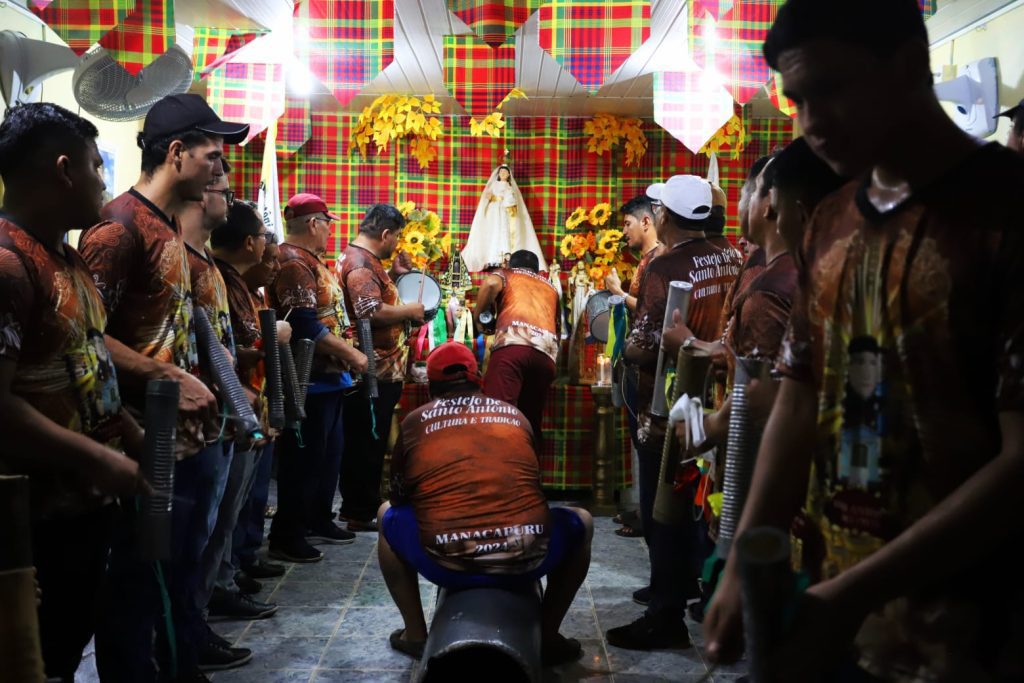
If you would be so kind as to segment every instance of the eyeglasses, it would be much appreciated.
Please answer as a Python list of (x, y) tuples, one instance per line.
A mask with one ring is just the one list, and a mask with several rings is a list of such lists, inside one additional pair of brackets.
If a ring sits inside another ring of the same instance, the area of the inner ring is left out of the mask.
[(228, 189), (224, 190), (212, 189), (206, 189), (205, 192), (210, 193), (222, 194), (223, 195), (228, 206), (232, 206), (234, 202), (235, 195), (233, 191)]
[(266, 231), (260, 234), (265, 238), (267, 244), (277, 244), (277, 234), (272, 231)]

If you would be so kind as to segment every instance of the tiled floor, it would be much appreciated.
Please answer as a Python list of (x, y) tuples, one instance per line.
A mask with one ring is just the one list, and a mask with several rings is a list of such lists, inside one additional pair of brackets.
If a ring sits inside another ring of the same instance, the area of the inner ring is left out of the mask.
[[(280, 610), (272, 619), (252, 622), (215, 622), (214, 629), (238, 645), (253, 648), (254, 658), (247, 666), (212, 676), (213, 682), (278, 683), (389, 681), (409, 681), (416, 662), (391, 650), (387, 642), (388, 633), (402, 625), (399, 615), (391, 601), (379, 570), (375, 548), (377, 534), (360, 534), (355, 544), (344, 546), (323, 546), (325, 561), (311, 565), (291, 565), (283, 579), (267, 583), (258, 598), (279, 604)], [(615, 536), (610, 518), (597, 518), (590, 572), (563, 625), (563, 634), (579, 639), (585, 648), (581, 661), (546, 671), (545, 682), (567, 681), (615, 681), (622, 683), (669, 681), (733, 681), (743, 672), (741, 668), (714, 671), (710, 676), (701, 652), (703, 642), (699, 624), (689, 624), (695, 647), (683, 650), (644, 653), (622, 650), (606, 644), (604, 630), (627, 623), (640, 615), (642, 608), (631, 601), (631, 592), (645, 583), (648, 575), (647, 553), (642, 541)], [(437, 589), (433, 585), (421, 581), (421, 591), (428, 621)], [(96, 680), (82, 676), (81, 681)]]

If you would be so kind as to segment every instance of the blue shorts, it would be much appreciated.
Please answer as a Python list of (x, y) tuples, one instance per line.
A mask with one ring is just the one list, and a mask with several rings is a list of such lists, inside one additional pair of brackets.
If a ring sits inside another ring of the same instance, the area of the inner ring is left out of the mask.
[(484, 587), (511, 588), (534, 582), (554, 569), (566, 558), (568, 552), (581, 544), (585, 534), (584, 524), (576, 514), (565, 508), (550, 508), (550, 515), (548, 552), (541, 564), (535, 569), (527, 573), (511, 575), (488, 575), (452, 570), (437, 564), (421, 545), (418, 523), (411, 505), (389, 507), (381, 522), (381, 532), (394, 552), (403, 560), (413, 566), (417, 572), (429, 581), (444, 588), (461, 589)]

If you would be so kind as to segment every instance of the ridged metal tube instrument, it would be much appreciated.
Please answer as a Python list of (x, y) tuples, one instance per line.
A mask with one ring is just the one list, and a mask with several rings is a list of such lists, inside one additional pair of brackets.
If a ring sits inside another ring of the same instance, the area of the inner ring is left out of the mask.
[(299, 389), (298, 404), (304, 410), (308, 388), (310, 383), (310, 378), (315, 348), (315, 342), (309, 339), (301, 339), (296, 342), (297, 349), (295, 358), (296, 362), (297, 380)]
[(161, 561), (171, 559), (171, 524), (173, 505), (176, 429), (177, 425), (180, 387), (177, 381), (169, 380), (152, 380), (147, 383), (144, 416), (144, 450), (140, 464), (142, 474), (153, 490), (153, 494), (140, 496), (137, 523), (139, 555), (143, 561)]
[(237, 421), (239, 430), (251, 438), (261, 438), (260, 425), (231, 361), (224, 348), (214, 331), (205, 311), (200, 305), (194, 309), (197, 339), (200, 349), (205, 352), (214, 377), (231, 412), (231, 417)]
[(749, 412), (747, 398), (747, 388), (751, 380), (759, 377), (767, 366), (764, 361), (746, 358), (737, 358), (731, 397), (731, 409), (727, 442), (722, 506), (717, 547), (718, 558), (727, 559), (749, 491), (761, 435), (755, 432)]
[(368, 357), (368, 362), (367, 369), (362, 375), (369, 398), (377, 398), (379, 394), (376, 372), (376, 366), (370, 321), (368, 318), (357, 319), (357, 328), (360, 350)]
[(281, 360), (276, 327), (276, 311), (272, 309), (263, 309), (258, 312), (261, 330), (262, 349), (264, 353), (265, 381), (265, 393), (268, 403), (269, 412), (268, 419), (270, 427), (277, 429), (285, 428), (286, 418), (282, 382)]
[(786, 630), (786, 614), (796, 594), (796, 581), (790, 566), (790, 546), (788, 534), (779, 529), (768, 527), (755, 527), (744, 532), (736, 542), (736, 555), (741, 583), (744, 629), (750, 681), (754, 683), (767, 683), (775, 679), (767, 669), (770, 656), (776, 652)]
[(45, 678), (40, 642), (30, 530), (29, 479), (24, 476), (0, 476), (0, 680), (33, 683), (42, 683)]
[[(692, 283), (681, 281), (670, 281), (662, 331), (663, 336), (673, 325), (673, 312), (678, 310), (683, 320), (687, 318), (688, 307), (693, 288)], [(669, 408), (666, 395), (666, 377), (667, 371), (665, 353), (663, 349), (658, 354), (654, 391), (650, 410), (652, 415), (659, 417), (667, 417)]]
[(305, 417), (304, 407), (298, 403), (301, 390), (298, 382), (296, 364), (289, 344), (278, 344), (279, 356), (281, 361), (282, 379), (284, 394), (284, 408), (287, 428), (297, 428)]

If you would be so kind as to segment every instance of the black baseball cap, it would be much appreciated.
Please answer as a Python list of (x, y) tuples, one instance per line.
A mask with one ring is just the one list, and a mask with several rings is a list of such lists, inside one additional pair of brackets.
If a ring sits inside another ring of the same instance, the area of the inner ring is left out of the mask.
[(225, 143), (236, 144), (245, 140), (249, 130), (249, 124), (222, 121), (201, 96), (194, 94), (177, 94), (164, 97), (155, 104), (146, 115), (141, 136), (147, 141), (156, 140), (178, 133), (194, 130), (222, 137)]
[(1017, 105), (999, 114), (994, 118), (1005, 117), (1012, 119), (1013, 120), (1020, 114), (1024, 113), (1024, 98)]

